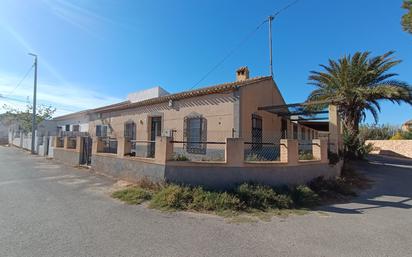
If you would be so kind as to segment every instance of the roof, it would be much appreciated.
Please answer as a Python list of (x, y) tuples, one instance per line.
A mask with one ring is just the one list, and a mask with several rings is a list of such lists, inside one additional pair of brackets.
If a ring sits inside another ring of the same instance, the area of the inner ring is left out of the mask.
[(136, 107), (167, 102), (171, 100), (178, 100), (193, 97), (211, 94), (225, 92), (236, 89), (236, 88), (268, 80), (272, 80), (272, 76), (264, 76), (262, 77), (256, 77), (240, 81), (230, 82), (202, 88), (194, 90), (186, 91), (178, 93), (145, 100), (138, 102), (133, 103), (129, 101), (125, 101), (114, 104), (96, 108), (94, 109), (90, 109), (61, 116), (55, 118), (52, 120), (61, 120), (66, 119), (80, 115), (84, 114), (85, 115), (92, 113), (98, 113), (114, 111), (123, 110)]
[(412, 120), (409, 120), (407, 121), (402, 125), (407, 125), (412, 124)]
[(117, 105), (106, 106), (90, 110), (90, 112), (106, 112), (122, 110), (142, 106), (167, 102), (171, 100), (179, 100), (187, 98), (206, 95), (210, 94), (226, 92), (237, 88), (256, 83), (268, 80), (272, 80), (272, 76), (266, 76), (262, 77), (258, 77), (252, 78), (245, 80), (226, 83), (220, 84), (214, 86), (206, 87), (194, 90), (181, 92), (181, 93), (172, 94), (155, 98), (149, 99), (134, 103), (128, 101), (121, 103)]

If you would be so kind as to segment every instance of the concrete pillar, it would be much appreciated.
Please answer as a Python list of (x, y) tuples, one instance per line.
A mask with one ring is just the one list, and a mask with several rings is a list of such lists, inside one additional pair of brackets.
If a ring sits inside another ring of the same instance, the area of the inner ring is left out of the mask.
[(229, 166), (234, 166), (239, 167), (244, 165), (244, 151), (245, 147), (244, 146), (244, 142), (243, 138), (226, 138), (226, 143), (225, 156), (226, 164)]
[(99, 152), (102, 152), (103, 148), (103, 143), (100, 139), (99, 137), (93, 137), (92, 140), (92, 155), (93, 155)]
[(125, 149), (126, 139), (123, 137), (119, 137), (121, 138), (117, 138), (117, 156), (121, 158), (125, 156)]
[(341, 136), (341, 125), (340, 118), (338, 113), (338, 109), (336, 105), (329, 105), (328, 109), (329, 115), (329, 136), (330, 150), (335, 153), (338, 153), (342, 142)]
[(165, 164), (165, 163), (173, 158), (173, 145), (171, 142), (171, 137), (160, 136), (156, 138), (155, 147), (155, 159), (157, 162)]
[(68, 149), (68, 138), (66, 135), (64, 138), (64, 144), (63, 145), (64, 149)]
[(298, 162), (298, 140), (287, 139), (283, 139), (279, 142), (281, 143), (280, 150), (280, 161), (286, 163), (290, 165), (297, 164)]
[(82, 150), (83, 146), (83, 140), (81, 136), (77, 136), (76, 139), (76, 151), (80, 153), (81, 151), (82, 153), (83, 148)]

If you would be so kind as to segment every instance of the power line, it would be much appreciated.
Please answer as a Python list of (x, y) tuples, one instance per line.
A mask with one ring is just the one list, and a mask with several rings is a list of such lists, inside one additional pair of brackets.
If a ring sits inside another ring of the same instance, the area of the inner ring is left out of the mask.
[(27, 77), (34, 66), (35, 65), (32, 65), (19, 82), (10, 92), (5, 95), (11, 95), (21, 84), (26, 78)]
[[(251, 38), (265, 23), (269, 21), (268, 19), (265, 19), (253, 30), (249, 33), (233, 48), (214, 66), (192, 86), (189, 90), (193, 89), (197, 86), (212, 73), (220, 66), (230, 57), (235, 53), (238, 48), (239, 48)], [(296, 0), (294, 1), (275, 12), (273, 15), (269, 16), (269, 19), (274, 19), (276, 16), (285, 11), (300, 1), (301, 0)]]

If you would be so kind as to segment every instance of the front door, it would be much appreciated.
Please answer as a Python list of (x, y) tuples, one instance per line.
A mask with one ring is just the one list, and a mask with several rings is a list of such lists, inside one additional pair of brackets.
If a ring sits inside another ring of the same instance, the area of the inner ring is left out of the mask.
[(153, 117), (151, 118), (150, 137), (150, 141), (149, 146), (148, 157), (153, 158), (155, 157), (155, 145), (156, 137), (161, 136), (161, 127), (162, 129), (161, 122), (161, 117)]
[(91, 165), (91, 161), (92, 145), (92, 139), (89, 137), (83, 137), (82, 140), (82, 148), (80, 160), (80, 165), (87, 165), (87, 166)]

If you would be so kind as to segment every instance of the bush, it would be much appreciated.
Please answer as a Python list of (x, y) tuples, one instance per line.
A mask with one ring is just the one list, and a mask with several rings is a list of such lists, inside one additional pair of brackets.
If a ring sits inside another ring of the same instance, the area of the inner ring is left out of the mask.
[(235, 189), (235, 193), (243, 203), (250, 208), (259, 209), (263, 210), (266, 209), (274, 209), (279, 208), (277, 209), (292, 208), (293, 202), (289, 195), (276, 192), (273, 188), (264, 185), (246, 184), (246, 183), (239, 186)]
[(173, 160), (178, 161), (189, 161), (189, 158), (186, 156), (182, 154), (177, 154), (179, 155), (174, 156)]
[(292, 190), (292, 198), (295, 205), (295, 206), (302, 207), (312, 207), (318, 205), (320, 201), (320, 199), (319, 195), (315, 193), (312, 189), (305, 185), (301, 185), (294, 187)]
[(200, 210), (214, 211), (233, 210), (238, 210), (242, 208), (241, 202), (237, 197), (226, 192), (221, 193), (221, 192), (206, 191), (201, 187), (197, 187), (192, 190), (193, 194), (193, 199), (190, 205), (190, 209), (201, 211)]
[(190, 204), (192, 200), (192, 193), (190, 189), (191, 188), (175, 185), (167, 185), (161, 189), (154, 195), (150, 205), (152, 207), (163, 209), (169, 209), (186, 210)]
[(112, 197), (116, 198), (125, 202), (129, 204), (139, 204), (152, 198), (153, 193), (149, 191), (139, 187), (130, 187), (125, 189), (117, 191), (113, 193), (112, 192)]
[(345, 183), (345, 179), (340, 177), (335, 179), (326, 179), (323, 177), (318, 177), (311, 181), (308, 186), (317, 194), (322, 198), (326, 199), (330, 199), (339, 198), (343, 196), (356, 196), (356, 192), (353, 191), (351, 186), (349, 184)]
[(311, 151), (305, 150), (303, 150), (299, 152), (299, 160), (311, 160), (313, 159), (313, 155)]

